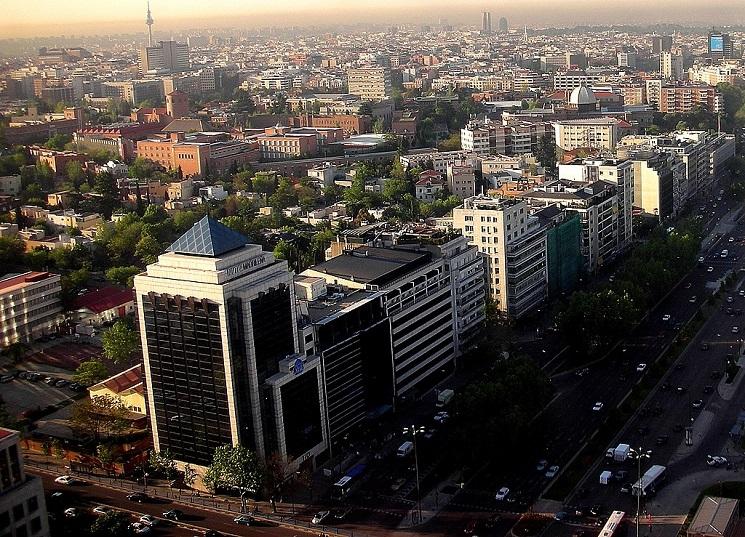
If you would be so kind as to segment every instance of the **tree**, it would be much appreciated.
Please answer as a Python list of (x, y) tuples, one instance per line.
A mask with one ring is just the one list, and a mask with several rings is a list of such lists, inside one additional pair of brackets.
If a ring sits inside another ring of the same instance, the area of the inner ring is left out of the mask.
[(276, 181), (274, 176), (269, 174), (265, 174), (257, 173), (252, 180), (252, 184), (254, 191), (261, 193), (267, 196), (271, 195), (275, 191), (276, 185)]
[(96, 518), (90, 528), (90, 533), (92, 537), (127, 537), (130, 533), (130, 516), (126, 513), (118, 511), (112, 511)]
[(163, 247), (155, 237), (147, 233), (143, 233), (135, 248), (135, 254), (145, 265), (154, 263), (157, 261), (157, 257), (163, 252)]
[(110, 444), (98, 444), (96, 447), (96, 454), (99, 461), (103, 467), (107, 467), (114, 461), (115, 457), (115, 451), (114, 447)]
[(6, 267), (15, 266), (21, 262), (25, 251), (25, 244), (20, 238), (14, 237), (0, 237), (0, 265)]
[(384, 183), (382, 192), (383, 198), (392, 203), (400, 203), (403, 199), (405, 195), (411, 191), (412, 184), (408, 179), (391, 178)]
[(182, 479), (185, 486), (191, 489), (196, 481), (198, 475), (196, 470), (187, 462), (184, 466), (183, 475)]
[(123, 286), (133, 287), (133, 277), (143, 270), (136, 266), (119, 266), (117, 267), (112, 267), (106, 271), (106, 278), (113, 283)]
[(293, 186), (290, 180), (286, 178), (280, 179), (276, 192), (269, 197), (268, 202), (271, 206), (277, 209), (283, 209), (297, 204), (297, 198)]
[(172, 479), (175, 475), (177, 471), (175, 460), (168, 449), (166, 449), (159, 452), (154, 450), (149, 451), (149, 462), (151, 467), (157, 472), (169, 479)]
[(100, 360), (91, 359), (80, 364), (73, 374), (73, 381), (77, 382), (87, 387), (94, 385), (108, 377), (108, 372), (104, 364)]
[(72, 141), (72, 136), (67, 134), (63, 134), (55, 134), (48, 139), (44, 146), (44, 147), (55, 150), (61, 151), (65, 149), (65, 145)]
[(103, 436), (109, 436), (119, 434), (127, 428), (128, 424), (126, 418), (128, 411), (119, 399), (108, 395), (96, 396), (76, 402), (73, 406), (70, 421), (73, 428), (82, 434), (91, 434), (97, 442)]
[(161, 169), (159, 165), (151, 160), (141, 157), (137, 157), (129, 167), (129, 176), (139, 179), (144, 179), (152, 177), (155, 172)]
[(104, 354), (106, 357), (116, 364), (126, 363), (139, 346), (139, 337), (137, 333), (128, 323), (123, 320), (118, 320), (114, 325), (103, 333), (102, 338), (102, 343)]
[(93, 187), (93, 191), (101, 196), (99, 203), (101, 213), (106, 219), (110, 219), (114, 208), (120, 204), (120, 195), (116, 180), (109, 172), (101, 172), (95, 176)]
[(461, 149), (461, 139), (459, 133), (454, 133), (444, 140), (441, 141), (438, 145), (438, 149), (441, 151), (456, 151)]
[(256, 454), (243, 446), (224, 445), (216, 448), (211, 465), (207, 469), (204, 479), (214, 491), (221, 487), (227, 487), (234, 488), (240, 492), (242, 512), (246, 512), (246, 495), (258, 492), (262, 483), (262, 467)]
[(551, 136), (547, 134), (540, 137), (536, 154), (537, 159), (545, 169), (547, 175), (552, 176), (556, 174), (557, 161), (556, 150), (556, 146)]

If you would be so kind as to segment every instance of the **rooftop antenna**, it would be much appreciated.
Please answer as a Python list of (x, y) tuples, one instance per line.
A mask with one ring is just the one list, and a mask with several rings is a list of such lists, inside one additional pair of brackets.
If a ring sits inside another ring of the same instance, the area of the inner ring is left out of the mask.
[(154, 22), (151, 13), (149, 0), (148, 0), (147, 5), (147, 10), (146, 23), (148, 27), (148, 46), (151, 47), (152, 45), (152, 26)]

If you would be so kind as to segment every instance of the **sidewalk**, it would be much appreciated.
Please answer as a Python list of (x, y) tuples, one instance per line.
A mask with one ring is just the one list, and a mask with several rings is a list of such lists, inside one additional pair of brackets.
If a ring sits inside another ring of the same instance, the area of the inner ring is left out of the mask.
[(431, 492), (421, 499), (420, 503), (421, 507), (421, 520), (419, 520), (419, 508), (416, 504), (403, 518), (397, 529), (410, 529), (428, 522), (432, 519), (443, 509), (447, 506), (461, 489), (458, 479), (462, 473), (459, 471), (455, 471), (446, 479), (439, 483), (433, 488)]

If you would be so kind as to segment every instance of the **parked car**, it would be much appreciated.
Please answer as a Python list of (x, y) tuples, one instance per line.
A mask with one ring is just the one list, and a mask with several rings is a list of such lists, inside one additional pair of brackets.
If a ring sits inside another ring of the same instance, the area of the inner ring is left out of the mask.
[(252, 525), (254, 521), (253, 517), (243, 514), (245, 515), (240, 515), (234, 518), (234, 523), (241, 525), (248, 526)]
[(169, 519), (167, 520), (177, 521), (181, 520), (183, 517), (183, 511), (182, 511), (178, 509), (172, 509), (168, 511), (167, 511), (162, 514), (164, 518)]
[(152, 515), (146, 514), (144, 515), (143, 515), (139, 518), (139, 522), (147, 526), (148, 526), (152, 527), (157, 525), (161, 521)]
[(406, 478), (396, 478), (390, 486), (390, 490), (394, 492), (398, 491), (406, 482)]
[(558, 473), (560, 469), (560, 467), (556, 465), (552, 465), (554, 466), (549, 467), (545, 474), (545, 477), (551, 479), (555, 477)]
[(77, 481), (74, 477), (67, 475), (63, 475), (56, 478), (54, 479), (55, 483), (66, 485), (74, 485), (78, 483), (78, 479)]
[(546, 469), (548, 465), (548, 461), (544, 459), (537, 462), (536, 467), (536, 471), (540, 472), (544, 472)]
[(510, 491), (508, 487), (504, 486), (506, 487), (501, 487), (497, 492), (494, 498), (498, 501), (502, 501), (506, 500), (508, 496)]
[(703, 404), (703, 400), (699, 399), (692, 402), (692, 407), (696, 409), (702, 408)]
[(636, 370), (638, 372), (642, 372), (646, 370), (647, 366), (647, 364), (645, 363), (639, 363), (638, 365), (637, 363)]
[(64, 512), (65, 516), (69, 518), (76, 518), (79, 514), (78, 510), (74, 507), (71, 507), (64, 510)]
[(312, 523), (318, 525), (319, 525), (329, 516), (330, 512), (326, 510), (322, 511), (320, 511), (316, 513), (312, 519)]
[(105, 515), (114, 512), (114, 509), (111, 508), (107, 506), (96, 506), (92, 511), (94, 514), (99, 515)]
[(143, 503), (149, 501), (150, 497), (146, 494), (142, 492), (134, 492), (136, 493), (129, 494), (126, 498), (130, 501), (138, 502), (139, 503)]
[(150, 527), (140, 522), (133, 522), (129, 527), (132, 532), (138, 535), (149, 535), (152, 531)]
[(593, 411), (601, 411), (604, 406), (605, 405), (601, 402), (596, 402), (592, 408)]
[(726, 458), (722, 456), (715, 456), (707, 455), (706, 462), (708, 466), (715, 467), (719, 467), (724, 465), (728, 462)]

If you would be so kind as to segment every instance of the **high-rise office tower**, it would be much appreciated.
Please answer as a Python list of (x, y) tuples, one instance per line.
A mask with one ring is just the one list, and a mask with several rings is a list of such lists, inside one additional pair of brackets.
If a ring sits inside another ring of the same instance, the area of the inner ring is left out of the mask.
[(157, 451), (168, 449), (176, 461), (203, 468), (210, 464), (215, 448), (222, 445), (243, 445), (264, 458), (276, 453), (296, 468), (301, 463), (313, 464), (313, 458), (325, 448), (326, 434), (322, 418), (322, 383), (317, 356), (298, 356), (296, 313), (292, 276), (285, 261), (280, 261), (257, 245), (249, 244), (245, 237), (208, 217), (204, 217), (168, 248), (167, 252), (135, 279), (148, 405), (154, 446)]
[(671, 51), (672, 47), (673, 40), (672, 36), (665, 36), (653, 35), (651, 39), (652, 39), (652, 54), (659, 54), (662, 52), (667, 52)]
[(482, 33), (487, 34), (491, 34), (491, 13), (487, 11), (482, 13)]
[(507, 33), (509, 29), (508, 21), (506, 17), (501, 17), (499, 20), (499, 32), (502, 33)]
[(732, 40), (729, 34), (713, 31), (708, 34), (707, 46), (709, 57), (717, 59), (728, 59), (734, 57), (734, 49)]
[(348, 81), (348, 93), (360, 96), (363, 100), (374, 101), (378, 101), (390, 97), (392, 90), (390, 69), (383, 67), (361, 67), (363, 68), (349, 69), (347, 73)]
[(683, 59), (682, 55), (669, 52), (662, 52), (660, 55), (660, 72), (662, 77), (668, 79), (678, 80), (682, 79), (684, 74), (683, 67)]
[(188, 45), (174, 41), (159, 41), (157, 45), (153, 46), (142, 47), (140, 51), (140, 72), (143, 75), (153, 72), (179, 72), (188, 70), (190, 66)]

